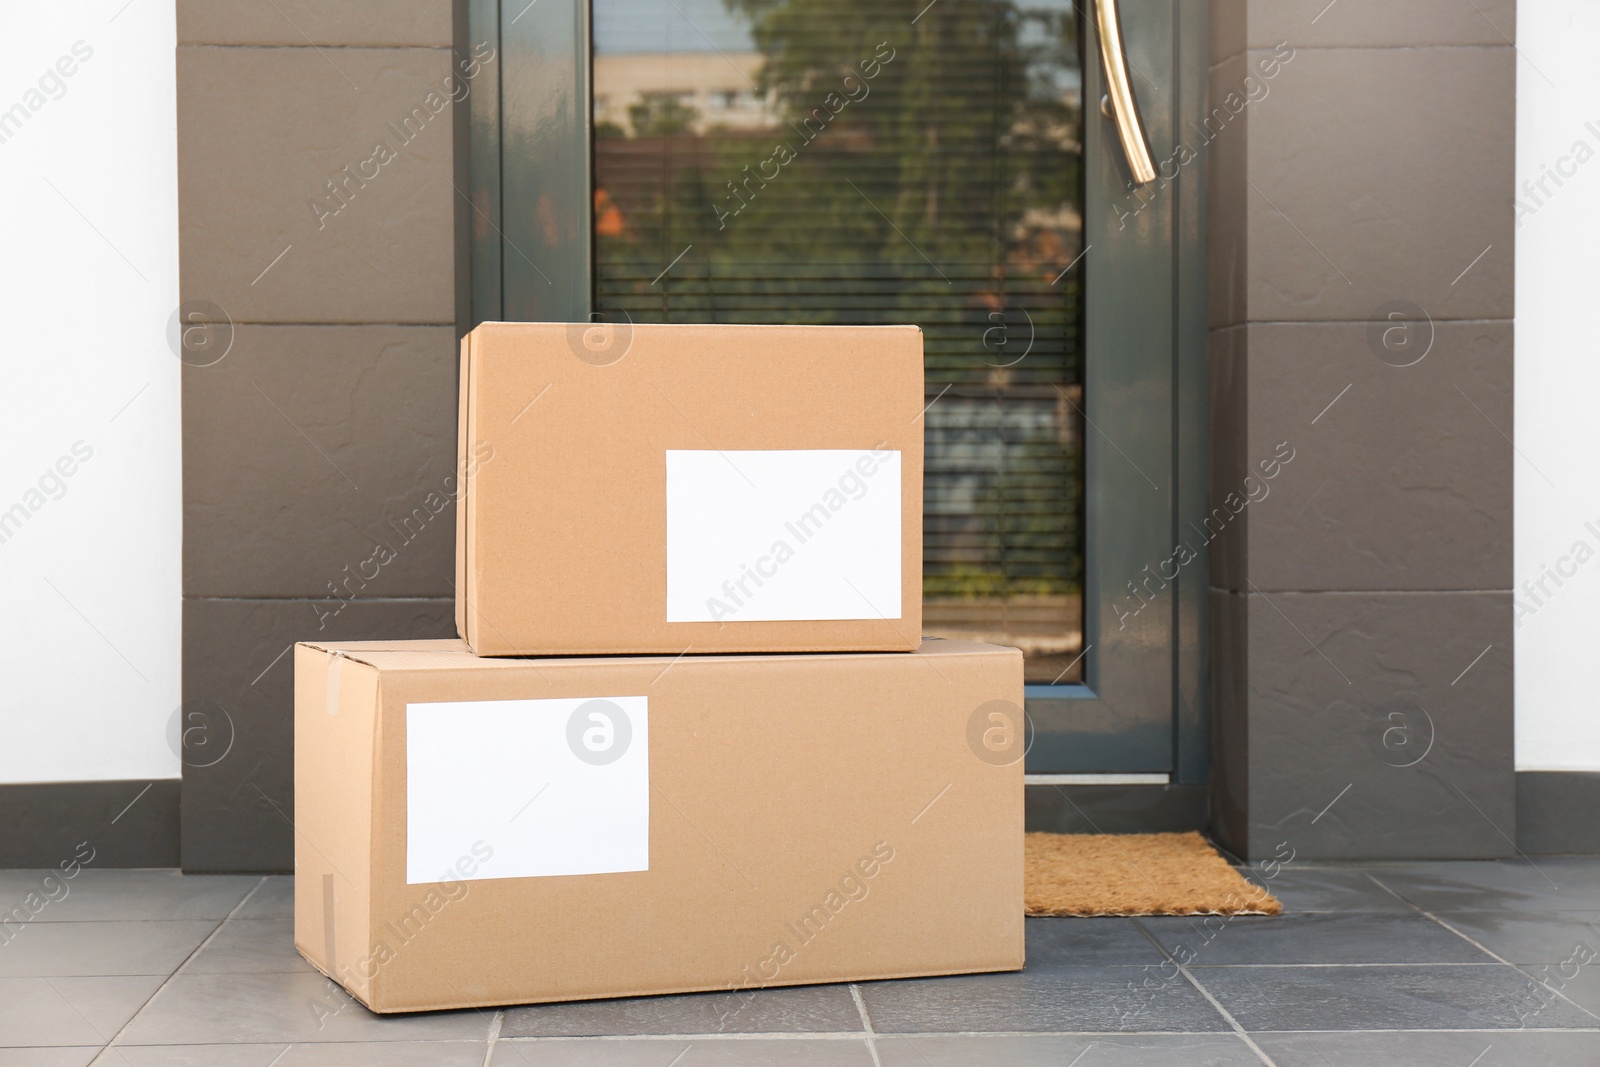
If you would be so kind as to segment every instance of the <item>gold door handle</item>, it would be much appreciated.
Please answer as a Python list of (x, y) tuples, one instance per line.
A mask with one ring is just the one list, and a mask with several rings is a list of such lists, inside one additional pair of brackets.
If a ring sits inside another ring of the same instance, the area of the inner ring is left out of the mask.
[(1096, 0), (1096, 14), (1106, 96), (1102, 103), (1102, 111), (1115, 122), (1135, 186), (1152, 182), (1156, 177), (1156, 171), (1140, 113), (1132, 90), (1125, 48), (1123, 42), (1117, 0)]

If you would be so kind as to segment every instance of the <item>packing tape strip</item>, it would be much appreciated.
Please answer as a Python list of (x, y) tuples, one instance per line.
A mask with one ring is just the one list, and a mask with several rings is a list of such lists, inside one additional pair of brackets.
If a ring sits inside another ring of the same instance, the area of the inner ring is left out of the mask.
[(334, 875), (326, 872), (322, 877), (324, 936), (324, 954), (327, 965), (327, 970), (330, 976), (337, 976), (338, 972), (336, 958), (336, 920)]
[(328, 715), (332, 716), (338, 714), (340, 691), (340, 682), (341, 674), (340, 665), (345, 655), (340, 651), (331, 651), (328, 669), (325, 708)]

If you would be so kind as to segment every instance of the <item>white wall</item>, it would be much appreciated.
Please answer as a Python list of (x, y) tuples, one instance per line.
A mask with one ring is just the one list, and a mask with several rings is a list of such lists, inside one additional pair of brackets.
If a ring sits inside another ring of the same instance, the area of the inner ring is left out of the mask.
[(1591, 0), (1525, 0), (1517, 5), (1518, 87), (1515, 372), (1515, 438), (1520, 454), (1515, 466), (1516, 698), (1516, 764), (1519, 770), (1600, 770), (1600, 62), (1600, 5)]
[(181, 490), (178, 360), (167, 347), (167, 321), (177, 305), (177, 223), (173, 0), (95, 0), (90, 2), (6, 3), (0, 14), (0, 361), (0, 525), (0, 594), (0, 782), (176, 777), (180, 762), (167, 741), (167, 724), (179, 702)]

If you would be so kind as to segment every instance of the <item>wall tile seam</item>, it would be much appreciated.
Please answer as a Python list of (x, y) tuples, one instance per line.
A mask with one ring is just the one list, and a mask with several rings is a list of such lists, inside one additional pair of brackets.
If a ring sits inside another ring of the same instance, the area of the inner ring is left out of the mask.
[(455, 329), (457, 325), (454, 321), (442, 322), (401, 322), (355, 321), (322, 322), (229, 319), (233, 327), (248, 326), (271, 326), (305, 328), (344, 328), (380, 328)]
[[(280, 603), (307, 603), (330, 599), (326, 594), (314, 595), (273, 595), (269, 594), (249, 595), (194, 594), (185, 592), (181, 599), (186, 602)], [(345, 603), (355, 602), (368, 603), (454, 603), (454, 596), (422, 594), (418, 595), (380, 596), (357, 596), (345, 600)]]
[(1395, 595), (1513, 595), (1516, 591), (1513, 587), (1497, 588), (1464, 588), (1370, 589), (1299, 589), (1261, 588), (1258, 584), (1254, 590), (1212, 585), (1207, 588), (1212, 592), (1244, 597), (1281, 596), (1382, 596)]
[[(1240, 322), (1207, 327), (1210, 332), (1259, 326), (1307, 326), (1340, 325), (1369, 326), (1373, 320), (1356, 318), (1336, 318), (1330, 319), (1296, 320), (1264, 319), (1247, 319)], [(1435, 325), (1443, 323), (1470, 325), (1477, 324), (1513, 324), (1516, 317), (1450, 317), (1430, 315), (1430, 319)]]
[[(1516, 44), (1507, 42), (1470, 44), (1460, 43), (1312, 45), (1298, 44), (1291, 40), (1285, 40), (1297, 53), (1310, 52), (1385, 51), (1478, 50), (1516, 50)], [(1271, 54), (1275, 46), (1257, 45), (1235, 52), (1220, 60), (1213, 61), (1208, 64), (1208, 74), (1242, 57), (1260, 54)]]
[(127, 784), (160, 783), (179, 783), (183, 780), (180, 776), (133, 777), (75, 779), (54, 779), (42, 781), (16, 782), (0, 782), (0, 792), (27, 789), (44, 786), (98, 785), (107, 786)]
[(451, 44), (335, 44), (313, 43), (284, 44), (262, 43), (179, 42), (176, 47), (181, 50), (241, 50), (250, 49), (254, 50), (347, 51), (433, 51), (446, 52), (454, 50), (455, 46)]
[(1600, 783), (1600, 771), (1585, 767), (1518, 766), (1515, 771), (1516, 775), (1520, 778), (1525, 775), (1563, 775), (1582, 776)]

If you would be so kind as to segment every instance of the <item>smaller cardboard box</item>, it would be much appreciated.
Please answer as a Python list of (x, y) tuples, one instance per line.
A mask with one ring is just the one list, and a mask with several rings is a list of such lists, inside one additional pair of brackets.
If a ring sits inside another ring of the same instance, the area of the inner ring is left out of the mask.
[(500, 323), (479, 324), (462, 342), (456, 602), (458, 632), (478, 655), (507, 655), (912, 650), (920, 643), (924, 392), (922, 334), (917, 327)]
[(375, 1012), (390, 1012), (1020, 969), (1023, 964), (1023, 665), (1016, 649), (932, 639), (912, 654), (478, 659), (459, 640), (299, 645), (295, 652), (296, 946), (308, 960)]

